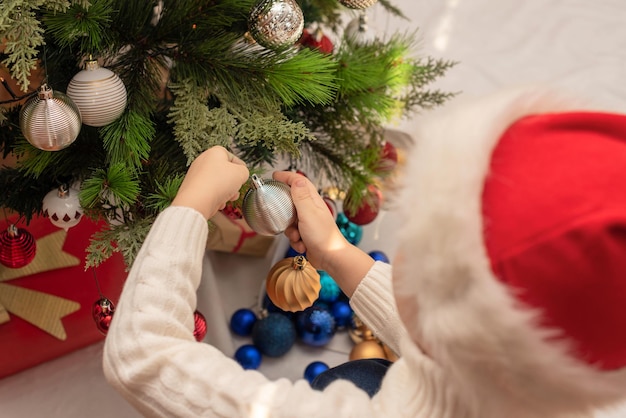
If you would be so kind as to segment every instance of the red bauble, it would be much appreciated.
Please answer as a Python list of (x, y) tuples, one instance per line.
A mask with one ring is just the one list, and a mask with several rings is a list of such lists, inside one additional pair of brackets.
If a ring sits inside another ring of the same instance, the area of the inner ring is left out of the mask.
[(32, 234), (23, 228), (19, 228), (12, 224), (0, 234), (0, 263), (5, 266), (11, 268), (20, 268), (25, 266), (31, 262), (34, 258), (36, 253), (36, 241)]
[(205, 337), (207, 332), (207, 325), (205, 317), (197, 310), (194, 313), (194, 329), (193, 334), (195, 338), (198, 342), (202, 341)]
[(322, 198), (324, 202), (328, 208), (331, 214), (336, 221), (338, 214), (338, 212), (337, 205), (334, 200), (327, 196), (322, 195)]
[[(353, 212), (347, 209), (344, 209), (344, 213), (349, 221), (357, 225), (365, 225), (370, 223), (378, 216), (383, 199), (382, 191), (373, 185), (369, 185), (363, 198), (361, 205)], [(350, 206), (349, 196), (344, 203), (344, 208), (349, 208)]]
[(304, 46), (312, 49), (316, 49), (325, 54), (330, 54), (334, 51), (334, 46), (330, 38), (323, 34), (321, 30), (319, 29), (312, 33), (305, 28), (301, 37), (299, 43)]
[(377, 171), (381, 173), (387, 173), (394, 170), (397, 165), (398, 161), (398, 155), (396, 147), (386, 140), (383, 145), (381, 150), (380, 159), (377, 166)]
[(102, 297), (94, 303), (92, 307), (92, 315), (95, 322), (98, 330), (104, 335), (106, 335), (109, 329), (115, 310), (115, 306), (110, 300), (105, 297)]

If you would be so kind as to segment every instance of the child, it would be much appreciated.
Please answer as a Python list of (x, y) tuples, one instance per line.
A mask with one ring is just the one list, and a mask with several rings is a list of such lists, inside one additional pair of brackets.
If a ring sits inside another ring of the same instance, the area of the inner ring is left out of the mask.
[(477, 418), (589, 416), (597, 409), (626, 399), (626, 186), (626, 116), (602, 113), (568, 111), (548, 96), (527, 92), (508, 92), (467, 107), (448, 109), (424, 122), (408, 161), (399, 202), (406, 208), (405, 225), (397, 235), (402, 251), (390, 265), (374, 261), (344, 239), (311, 182), (295, 173), (277, 172), (273, 177), (290, 185), (299, 221), (285, 232), (295, 250), (304, 252), (315, 267), (328, 272), (350, 298), (354, 311), (400, 358), (386, 371), (378, 392), (372, 397), (348, 379), (337, 379), (321, 390), (312, 389), (307, 381), (269, 380), (257, 371), (244, 369), (213, 347), (193, 340), (193, 314), (208, 230), (206, 220), (233, 198), (249, 174), (244, 164), (222, 147), (211, 148), (194, 161), (171, 207), (160, 214), (133, 265), (106, 340), (103, 367), (108, 381), (145, 416), (190, 417), (426, 417)]

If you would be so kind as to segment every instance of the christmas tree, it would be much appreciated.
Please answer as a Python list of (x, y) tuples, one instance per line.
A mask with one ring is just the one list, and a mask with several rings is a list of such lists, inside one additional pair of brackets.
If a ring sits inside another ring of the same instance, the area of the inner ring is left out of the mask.
[[(418, 32), (389, 34), (383, 38), (360, 36), (366, 11), (376, 0), (177, 0), (173, 1), (119, 0), (4, 0), (0, 12), (0, 73), (7, 74), (19, 89), (12, 89), (3, 77), (2, 82), (10, 96), (0, 104), (0, 146), (4, 157), (14, 156), (16, 163), (0, 169), (0, 205), (28, 219), (43, 212), (43, 199), (50, 191), (69, 187), (79, 189), (81, 209), (91, 218), (107, 220), (105, 228), (95, 234), (87, 253), (86, 266), (95, 266), (119, 250), (130, 265), (156, 215), (170, 204), (191, 161), (205, 149), (222, 144), (245, 161), (253, 172), (291, 168), (314, 174), (320, 189), (330, 185), (346, 192), (347, 211), (363, 203), (369, 187), (386, 172), (380, 169), (387, 125), (443, 103), (451, 94), (428, 86), (454, 64), (446, 60), (414, 56)], [(38, 121), (34, 103), (62, 93), (79, 111), (64, 103), (63, 111), (71, 116), (82, 115), (82, 123), (66, 119)], [(111, 78), (78, 80), (79, 75), (94, 69), (112, 74)], [(48, 146), (41, 141), (51, 135), (70, 135), (62, 145)], [(375, 6), (402, 17), (401, 11), (382, 0)], [(78, 129), (74, 138), (62, 124)], [(118, 79), (124, 84), (108, 85)]]

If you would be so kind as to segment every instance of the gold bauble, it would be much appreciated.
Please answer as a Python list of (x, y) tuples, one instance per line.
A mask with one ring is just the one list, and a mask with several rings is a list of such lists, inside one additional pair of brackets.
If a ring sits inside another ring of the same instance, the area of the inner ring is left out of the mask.
[(355, 327), (348, 330), (349, 336), (353, 343), (357, 344), (363, 341), (376, 339), (372, 331), (355, 317)]
[(385, 359), (386, 357), (385, 352), (381, 344), (375, 340), (364, 340), (354, 346), (351, 351), (349, 355), (349, 361), (361, 359), (378, 358)]
[(385, 354), (385, 358), (390, 361), (393, 362), (397, 361), (399, 357), (385, 344), (382, 344), (382, 347)]
[(295, 312), (304, 310), (312, 305), (318, 297), (321, 287), (320, 276), (316, 269), (308, 263), (304, 256), (297, 256), (283, 259), (275, 264), (268, 273), (266, 281), (266, 291), (269, 298), (276, 306), (285, 311)]

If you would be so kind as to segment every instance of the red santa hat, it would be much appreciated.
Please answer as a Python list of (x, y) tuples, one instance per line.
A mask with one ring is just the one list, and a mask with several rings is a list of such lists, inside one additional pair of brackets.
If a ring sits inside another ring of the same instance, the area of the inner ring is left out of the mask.
[(571, 106), (544, 92), (526, 90), (509, 92), (440, 111), (422, 122), (403, 177), (406, 183), (399, 201), (408, 211), (400, 239), (405, 261), (394, 266), (394, 288), (400, 314), (412, 339), (430, 355), (482, 416), (546, 416), (585, 411), (626, 399), (626, 116), (610, 113), (572, 110)]

